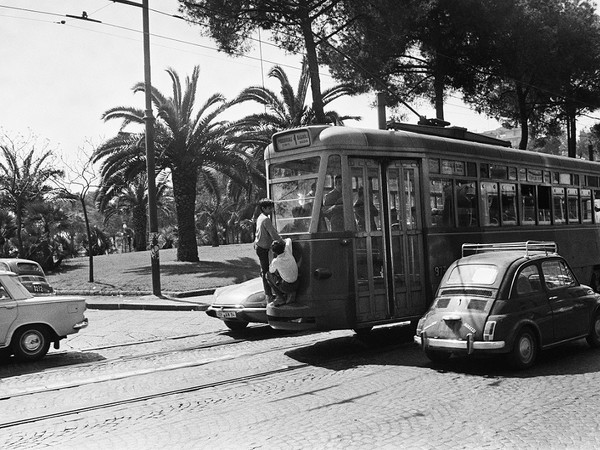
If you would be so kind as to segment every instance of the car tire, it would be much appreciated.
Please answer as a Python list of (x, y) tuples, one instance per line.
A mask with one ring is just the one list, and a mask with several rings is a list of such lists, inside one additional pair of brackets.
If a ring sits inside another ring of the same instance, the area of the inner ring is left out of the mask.
[(21, 328), (14, 334), (11, 346), (16, 359), (23, 361), (35, 361), (41, 359), (47, 354), (50, 344), (50, 336), (46, 329), (42, 327), (33, 325)]
[(536, 338), (533, 332), (528, 327), (519, 332), (514, 342), (513, 348), (509, 356), (510, 362), (512, 366), (518, 369), (525, 369), (531, 367), (534, 363), (537, 357), (538, 351), (538, 347)]
[(594, 316), (592, 322), (590, 332), (586, 339), (589, 345), (594, 348), (600, 348), (600, 311), (597, 311)]
[(242, 330), (246, 328), (248, 324), (248, 322), (242, 321), (237, 321), (225, 320), (224, 322), (227, 327), (231, 330)]
[(452, 353), (433, 350), (426, 350), (425, 353), (428, 359), (433, 362), (436, 363), (446, 363), (451, 358), (451, 354)]

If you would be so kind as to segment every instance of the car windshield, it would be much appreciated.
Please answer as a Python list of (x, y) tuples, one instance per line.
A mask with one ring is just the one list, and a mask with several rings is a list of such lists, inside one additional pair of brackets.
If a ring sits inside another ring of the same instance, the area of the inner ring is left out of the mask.
[(493, 285), (498, 275), (498, 269), (496, 265), (471, 264), (469, 265), (459, 265), (454, 267), (448, 277), (446, 284), (449, 285)]

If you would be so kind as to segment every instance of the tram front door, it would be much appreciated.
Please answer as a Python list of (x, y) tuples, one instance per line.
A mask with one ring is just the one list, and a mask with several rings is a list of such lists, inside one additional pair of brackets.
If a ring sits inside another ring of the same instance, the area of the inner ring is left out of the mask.
[(425, 302), (423, 284), (422, 238), (418, 164), (414, 161), (397, 160), (384, 162), (372, 159), (350, 158), (349, 162), (352, 179), (353, 211), (356, 225), (355, 240), (355, 278), (357, 323), (361, 323), (414, 316), (422, 313)]

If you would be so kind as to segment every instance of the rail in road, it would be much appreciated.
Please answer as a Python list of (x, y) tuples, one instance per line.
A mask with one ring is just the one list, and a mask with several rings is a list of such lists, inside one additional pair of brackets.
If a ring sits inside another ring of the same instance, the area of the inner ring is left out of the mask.
[[(307, 363), (291, 363), (284, 353), (296, 349), (314, 345), (324, 339), (353, 336), (351, 331), (335, 331), (327, 333), (280, 334), (277, 339), (255, 340), (233, 339), (220, 333), (198, 333), (172, 337), (167, 340), (180, 344), (175, 348), (116, 357), (52, 368), (39, 373), (26, 374), (14, 377), (2, 386), (0, 393), (0, 431), (23, 425), (61, 418), (94, 411), (212, 388), (223, 388), (229, 385), (245, 383), (275, 375), (307, 368)], [(132, 348), (142, 348), (156, 341), (165, 346), (165, 339), (134, 343), (116, 344), (81, 349), (81, 353), (94, 353), (100, 350), (128, 349), (127, 353), (131, 353)], [(366, 345), (355, 354), (378, 351), (391, 351), (389, 346), (375, 350)], [(345, 356), (327, 358), (330, 365), (342, 360)], [(55, 359), (66, 357), (67, 353), (57, 352), (49, 356)], [(232, 363), (229, 370), (220, 370), (227, 362)], [(197, 339), (210, 341), (188, 345)], [(273, 330), (266, 329), (264, 333), (274, 334)], [(87, 391), (97, 393), (90, 398)], [(41, 409), (35, 405), (45, 405)]]

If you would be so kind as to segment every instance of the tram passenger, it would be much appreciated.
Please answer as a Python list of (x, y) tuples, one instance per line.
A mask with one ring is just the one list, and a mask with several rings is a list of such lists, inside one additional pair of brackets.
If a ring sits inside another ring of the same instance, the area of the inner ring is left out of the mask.
[(293, 295), (298, 287), (298, 265), (293, 255), (292, 246), (292, 241), (289, 237), (284, 240), (277, 240), (273, 242), (271, 247), (274, 257), (269, 267), (267, 278), (271, 285), (272, 289), (275, 294), (275, 300), (272, 306), (279, 306), (293, 301)]
[(260, 263), (262, 279), (266, 302), (268, 303), (272, 301), (273, 295), (270, 284), (267, 280), (267, 275), (269, 268), (269, 252), (272, 242), (281, 238), (271, 221), (270, 216), (273, 213), (274, 203), (271, 199), (266, 198), (259, 200), (259, 207), (261, 212), (256, 221), (256, 236), (254, 246)]
[(324, 206), (322, 211), (326, 218), (328, 218), (330, 223), (330, 231), (340, 231), (344, 230), (343, 202), (342, 187), (342, 177), (339, 175), (334, 178), (334, 189), (327, 193), (324, 199)]

